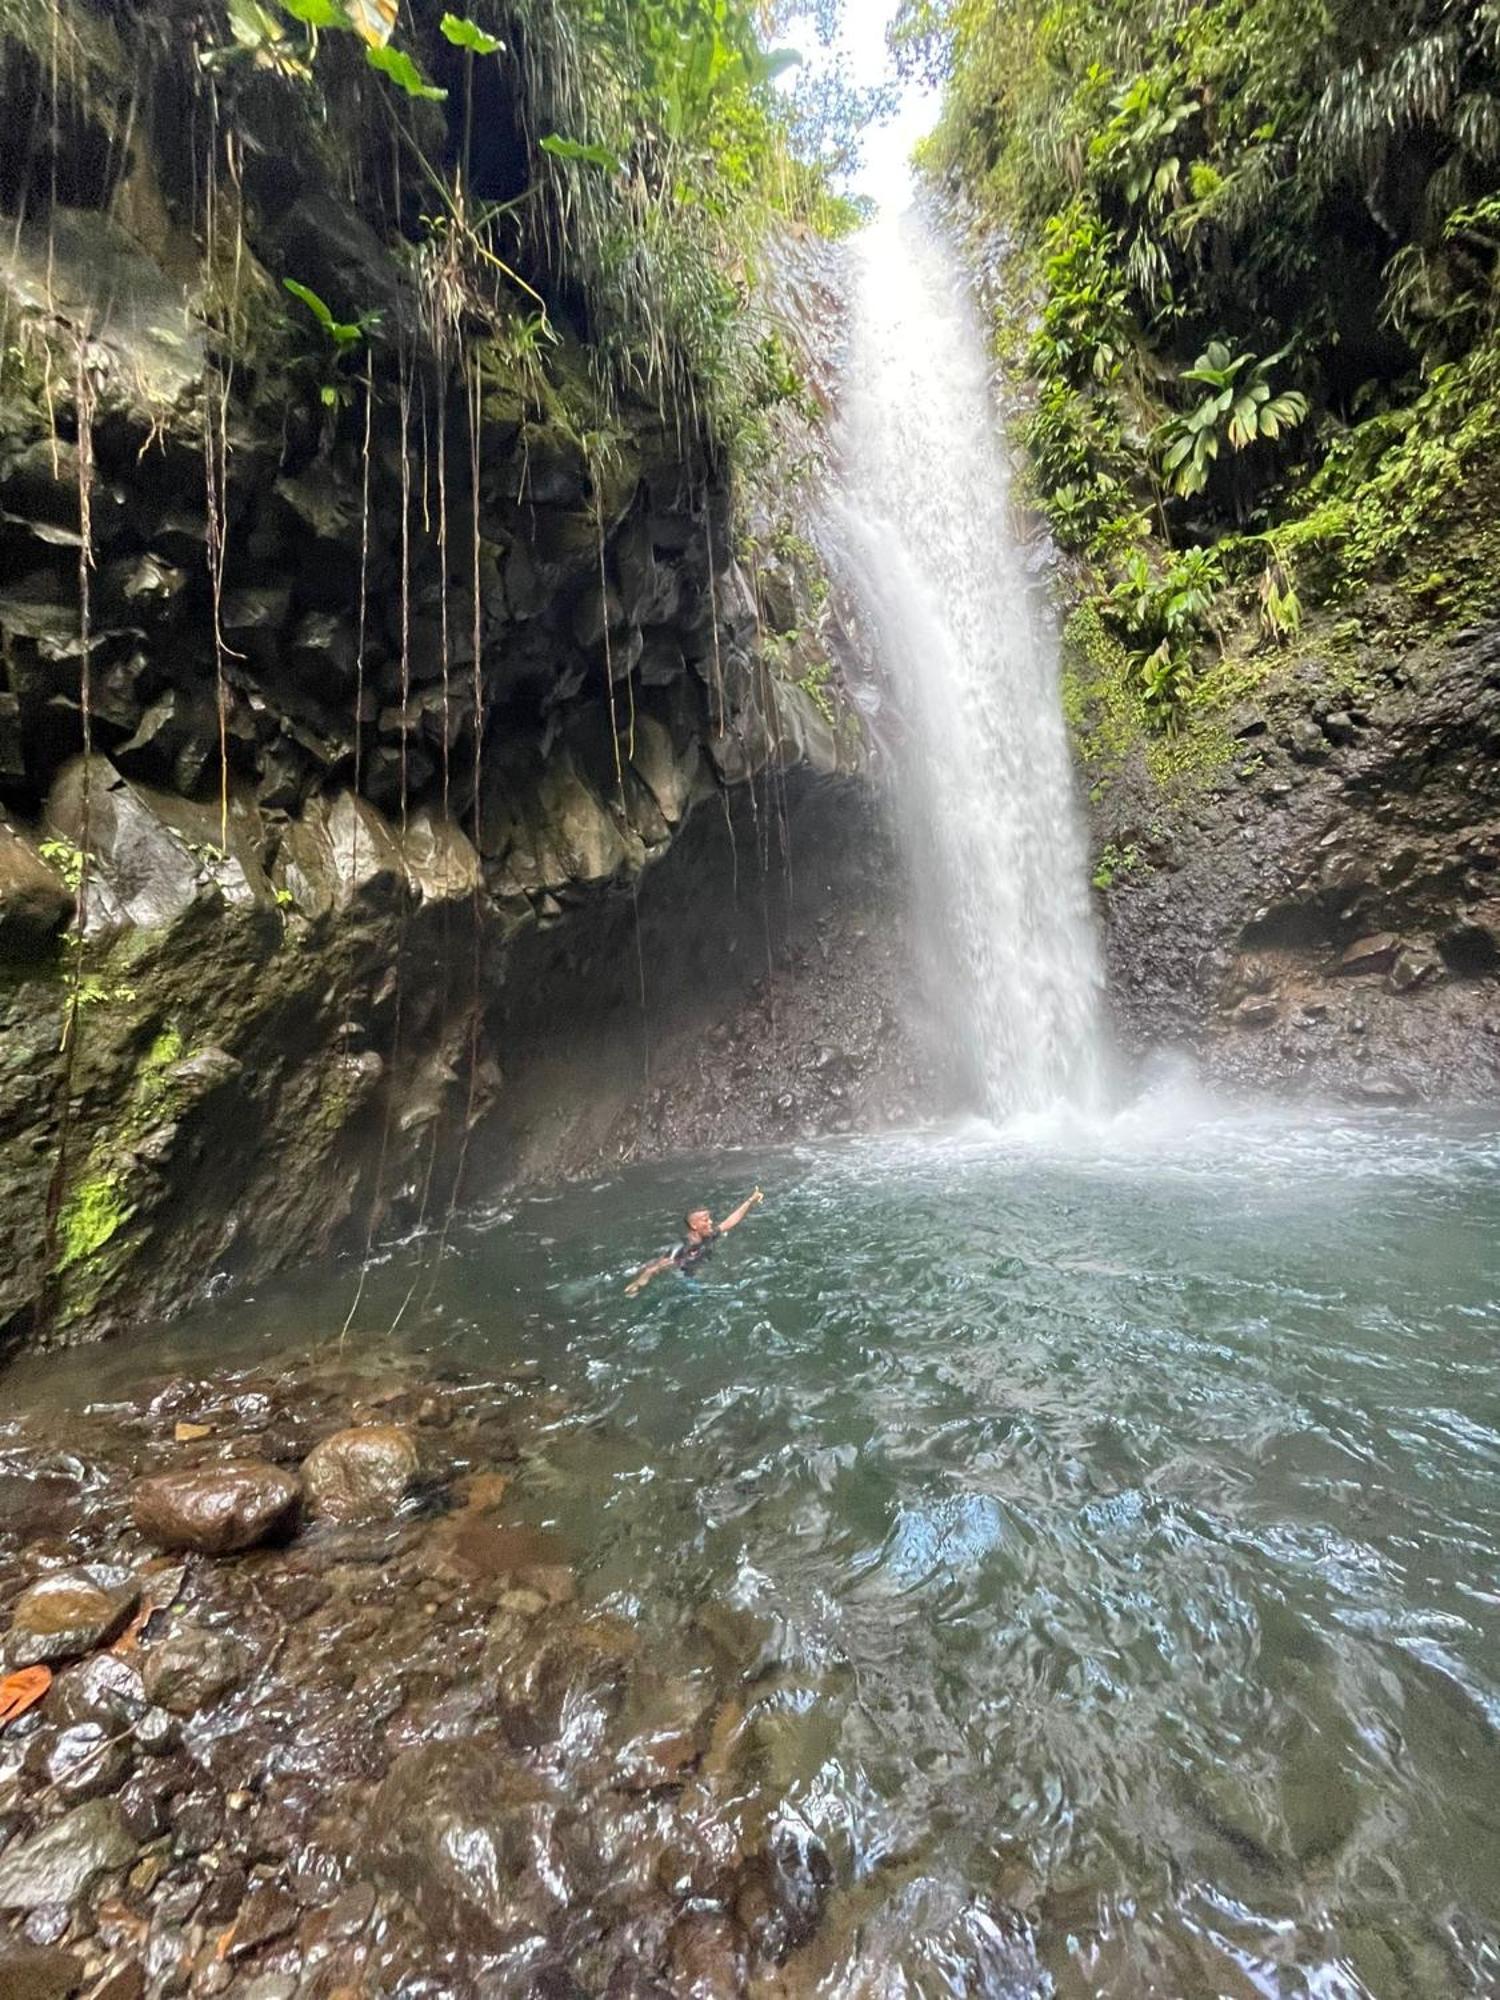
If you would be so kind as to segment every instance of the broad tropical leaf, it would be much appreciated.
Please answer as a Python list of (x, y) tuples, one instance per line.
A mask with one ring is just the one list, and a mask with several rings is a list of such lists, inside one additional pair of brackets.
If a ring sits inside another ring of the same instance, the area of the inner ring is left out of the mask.
[(618, 156), (605, 146), (575, 141), (554, 133), (544, 136), (539, 142), (541, 150), (556, 158), (595, 166), (612, 173), (623, 173), (624, 167)]
[(441, 32), (450, 43), (480, 57), (503, 51), (504, 45), (500, 38), (488, 33), (468, 19), (445, 13), (440, 22)]
[(448, 95), (446, 90), (432, 84), (424, 78), (410, 56), (403, 51), (392, 47), (369, 44), (366, 49), (366, 57), (370, 65), (385, 75), (411, 97), (431, 101), (444, 101)]
[(348, 14), (335, 0), (277, 0), (283, 11), (297, 20), (314, 29), (348, 29), (351, 24)]
[(282, 281), (284, 288), (308, 307), (330, 338), (341, 347), (352, 346), (363, 338), (363, 330), (358, 324), (339, 322), (325, 302), (310, 288), (294, 279), (284, 277)]

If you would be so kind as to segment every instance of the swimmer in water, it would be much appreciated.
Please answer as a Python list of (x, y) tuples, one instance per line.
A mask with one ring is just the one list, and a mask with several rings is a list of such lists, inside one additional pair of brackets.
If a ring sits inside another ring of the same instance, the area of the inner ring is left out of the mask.
[(683, 1276), (691, 1277), (711, 1254), (718, 1240), (737, 1227), (764, 1198), (762, 1191), (758, 1188), (719, 1225), (715, 1225), (711, 1213), (705, 1208), (696, 1208), (685, 1217), (686, 1240), (673, 1251), (661, 1255), (645, 1264), (626, 1288), (627, 1296), (636, 1296), (654, 1277), (673, 1269)]

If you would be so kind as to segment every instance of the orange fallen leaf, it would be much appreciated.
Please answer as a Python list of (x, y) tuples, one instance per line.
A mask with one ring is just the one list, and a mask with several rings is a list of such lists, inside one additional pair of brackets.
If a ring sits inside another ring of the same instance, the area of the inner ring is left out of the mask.
[(215, 1947), (215, 1959), (221, 1962), (226, 1959), (235, 1939), (239, 1926), (238, 1917), (218, 1937)]
[(179, 1443), (195, 1442), (213, 1435), (211, 1425), (188, 1422), (178, 1422), (174, 1429), (174, 1440)]
[(0, 1680), (0, 1726), (18, 1719), (45, 1696), (53, 1678), (51, 1669), (45, 1665), (36, 1665), (16, 1671)]
[(124, 1654), (137, 1650), (141, 1630), (157, 1608), (149, 1603), (143, 1604), (109, 1649), (114, 1654)]

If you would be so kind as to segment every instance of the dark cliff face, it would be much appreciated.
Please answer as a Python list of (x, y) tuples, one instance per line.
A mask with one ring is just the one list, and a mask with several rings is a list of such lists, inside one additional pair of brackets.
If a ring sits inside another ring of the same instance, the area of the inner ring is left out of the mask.
[[(437, 1228), (477, 1171), (491, 1179), (722, 1134), (721, 1103), (753, 1104), (735, 1131), (803, 1130), (886, 1111), (915, 1074), (905, 1031), (866, 995), (893, 990), (891, 937), (862, 786), (867, 747), (839, 684), (833, 616), (777, 505), (753, 496), (737, 516), (720, 451), (691, 416), (601, 393), (585, 340), (560, 311), (548, 340), (517, 324), (456, 354), (425, 317), (408, 264), (393, 256), (322, 155), (251, 145), (234, 206), (235, 346), (208, 296), (224, 272), (170, 201), (172, 108), (155, 105), (123, 173), (65, 185), (3, 229), (0, 281), (9, 332), (0, 415), (0, 1335), (71, 1336), (176, 1306), (221, 1272), (246, 1277), (401, 1224)], [(684, 1051), (733, 1026), (763, 980), (790, 994), (799, 964), (817, 972), (777, 1090), (683, 1086)], [(380, 310), (350, 361), (288, 318), (280, 276)], [(857, 948), (827, 971), (828, 926), (870, 912)], [(846, 1078), (868, 1062), (872, 1080), (852, 1099)]]
[(1212, 1077), (1236, 1086), (1378, 1103), (1494, 1099), (1500, 1084), (1500, 630), (1485, 628), (1374, 664), (1355, 689), (1331, 686), (1325, 669), (1289, 667), (1269, 698), (1239, 714), (1234, 759), (1170, 803), (1137, 762), (1095, 790), (1113, 1004), (1124, 1040), (1134, 1053), (1166, 1045), (1194, 1051)]

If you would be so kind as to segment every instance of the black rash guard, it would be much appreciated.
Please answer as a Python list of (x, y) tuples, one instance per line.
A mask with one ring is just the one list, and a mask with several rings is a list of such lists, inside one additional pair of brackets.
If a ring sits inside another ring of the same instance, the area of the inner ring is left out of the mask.
[(707, 1236), (695, 1242), (684, 1243), (671, 1253), (671, 1261), (679, 1272), (692, 1274), (701, 1263), (712, 1254), (714, 1247), (722, 1234), (721, 1228), (715, 1227)]

